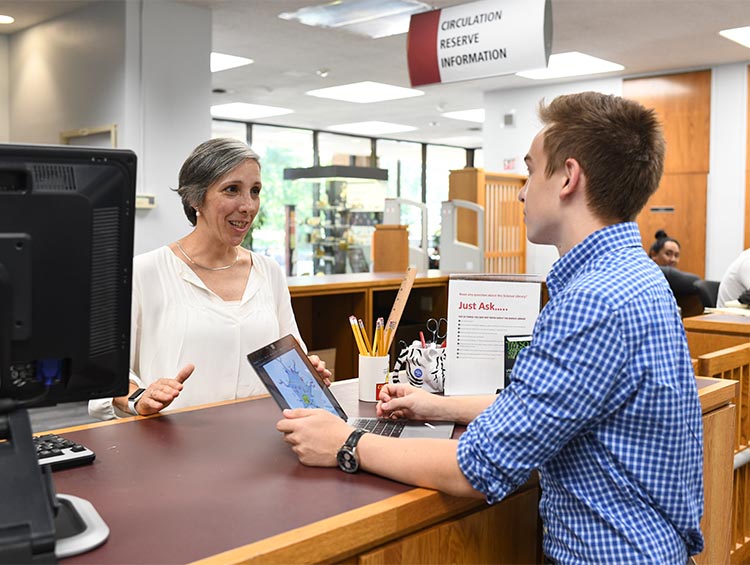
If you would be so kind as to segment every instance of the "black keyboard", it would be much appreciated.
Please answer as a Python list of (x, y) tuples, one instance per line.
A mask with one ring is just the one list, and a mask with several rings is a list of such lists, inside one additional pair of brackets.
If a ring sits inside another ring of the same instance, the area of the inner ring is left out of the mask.
[(377, 435), (393, 437), (400, 437), (405, 425), (405, 420), (380, 419), (372, 418), (363, 418), (361, 419), (356, 419), (353, 424), (354, 427), (366, 430)]
[(88, 464), (94, 461), (95, 457), (95, 453), (86, 447), (61, 436), (54, 434), (48, 434), (40, 436), (34, 436), (34, 442), (39, 465), (49, 465), (52, 471)]

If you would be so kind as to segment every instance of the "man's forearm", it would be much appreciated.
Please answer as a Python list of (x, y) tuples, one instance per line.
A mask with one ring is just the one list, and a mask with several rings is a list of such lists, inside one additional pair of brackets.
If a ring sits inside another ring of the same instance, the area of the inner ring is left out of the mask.
[(441, 419), (454, 422), (465, 425), (469, 423), (490, 406), (494, 402), (497, 397), (496, 395), (483, 395), (479, 396), (463, 396), (445, 397), (441, 407), (444, 411), (444, 415)]
[(364, 470), (405, 483), (435, 489), (452, 495), (479, 498), (483, 498), (483, 494), (477, 491), (472, 487), (459, 468), (456, 455), (457, 440), (415, 439), (389, 438), (372, 434), (364, 434), (357, 447), (361, 466)]

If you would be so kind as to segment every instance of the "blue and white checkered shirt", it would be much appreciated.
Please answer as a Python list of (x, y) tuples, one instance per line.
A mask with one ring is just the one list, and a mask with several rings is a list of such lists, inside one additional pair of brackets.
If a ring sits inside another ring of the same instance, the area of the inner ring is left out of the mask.
[(704, 545), (699, 523), (703, 509), (701, 409), (684, 331), (670, 288), (656, 264), (644, 253), (636, 223), (621, 223), (594, 232), (557, 261), (546, 280), (550, 299), (537, 320), (531, 344), (517, 356), (509, 385), (486, 411), (469, 425), (458, 446), (458, 462), (468, 481), (494, 504), (526, 481), (532, 469), (539, 469), (542, 492), (540, 511), (544, 524), (544, 553), (558, 563), (686, 563), (688, 554), (699, 553)]

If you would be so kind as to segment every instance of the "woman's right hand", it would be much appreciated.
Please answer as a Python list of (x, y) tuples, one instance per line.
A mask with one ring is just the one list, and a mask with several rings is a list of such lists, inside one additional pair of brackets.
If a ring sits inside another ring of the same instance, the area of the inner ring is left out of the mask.
[(386, 384), (381, 389), (376, 409), (378, 417), (413, 419), (421, 420), (440, 419), (443, 415), (440, 409), (438, 397), (422, 389), (406, 384)]
[(140, 416), (144, 416), (157, 413), (166, 408), (178, 397), (183, 388), (183, 384), (193, 372), (196, 367), (192, 364), (188, 364), (180, 370), (175, 378), (161, 378), (148, 385), (148, 386), (136, 404), (136, 409)]

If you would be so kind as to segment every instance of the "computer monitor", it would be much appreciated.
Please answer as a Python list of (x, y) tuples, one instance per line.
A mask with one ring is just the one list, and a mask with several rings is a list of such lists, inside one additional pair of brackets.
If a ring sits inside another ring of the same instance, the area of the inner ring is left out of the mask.
[(0, 514), (0, 532), (18, 531), (31, 538), (31, 557), (49, 550), (49, 518), (54, 512), (47, 508), (52, 498), (49, 475), (40, 471), (31, 442), (31, 429), (25, 408), (110, 396), (122, 396), (128, 392), (128, 381), (136, 157), (131, 151), (63, 146), (0, 145), (0, 440), (0, 492), (4, 510)]

